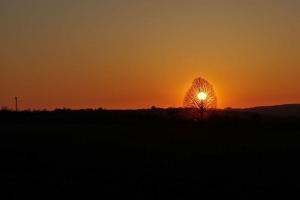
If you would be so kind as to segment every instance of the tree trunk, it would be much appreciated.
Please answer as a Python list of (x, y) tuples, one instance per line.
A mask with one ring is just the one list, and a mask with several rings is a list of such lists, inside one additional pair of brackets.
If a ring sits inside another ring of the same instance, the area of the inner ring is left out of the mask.
[(204, 110), (202, 106), (200, 109), (200, 116), (201, 122), (203, 120), (203, 116)]

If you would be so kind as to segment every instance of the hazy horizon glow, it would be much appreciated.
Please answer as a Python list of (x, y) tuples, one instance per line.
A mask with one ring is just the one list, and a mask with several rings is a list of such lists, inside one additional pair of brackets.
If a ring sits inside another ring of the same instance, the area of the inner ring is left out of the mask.
[(83, 108), (130, 109), (155, 107), (181, 107), (184, 96), (194, 78), (201, 77), (212, 83), (218, 99), (218, 107), (247, 107), (293, 103), (300, 103), (300, 88), (299, 84), (300, 64), (300, 1), (292, 0), (214, 0), (186, 1), (154, 0), (150, 1), (132, 0), (105, 0), (101, 1), (91, 0), (80, 1), (76, 0), (31, 0), (23, 1), (0, 0), (0, 56), (0, 106), (7, 106), (13, 109), (15, 97), (18, 96), (20, 110), (28, 109)]

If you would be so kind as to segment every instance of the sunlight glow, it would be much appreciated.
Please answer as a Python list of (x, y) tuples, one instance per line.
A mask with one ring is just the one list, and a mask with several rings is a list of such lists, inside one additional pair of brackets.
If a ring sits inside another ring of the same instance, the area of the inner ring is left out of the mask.
[(205, 100), (207, 96), (207, 94), (203, 92), (200, 92), (198, 95), (198, 99), (203, 100)]

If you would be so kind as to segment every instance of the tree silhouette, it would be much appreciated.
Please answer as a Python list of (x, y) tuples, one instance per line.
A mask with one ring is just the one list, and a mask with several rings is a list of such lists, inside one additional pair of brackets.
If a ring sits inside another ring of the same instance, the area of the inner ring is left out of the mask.
[(217, 98), (214, 91), (213, 87), (209, 82), (199, 77), (195, 78), (191, 86), (187, 92), (184, 98), (184, 107), (187, 107), (195, 109), (196, 111), (200, 113), (200, 118), (202, 122), (204, 112), (208, 111), (208, 110), (216, 108), (217, 102)]

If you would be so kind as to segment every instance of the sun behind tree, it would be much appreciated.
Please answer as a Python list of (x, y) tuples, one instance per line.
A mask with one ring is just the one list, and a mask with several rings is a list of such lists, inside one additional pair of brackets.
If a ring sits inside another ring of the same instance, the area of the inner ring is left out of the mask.
[(196, 110), (196, 111), (200, 113), (200, 118), (202, 121), (204, 112), (216, 108), (217, 104), (217, 98), (214, 91), (213, 87), (209, 82), (199, 77), (195, 78), (191, 86), (187, 92), (184, 98), (184, 102), (183, 103), (184, 107), (192, 108)]

